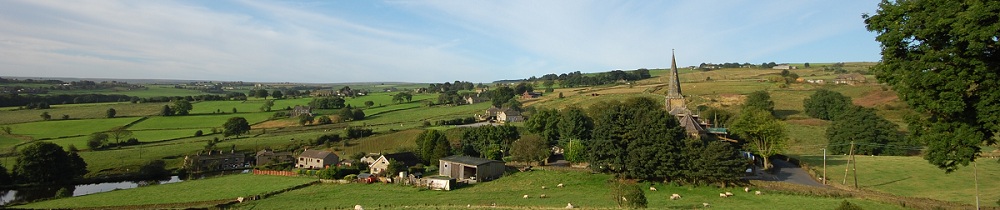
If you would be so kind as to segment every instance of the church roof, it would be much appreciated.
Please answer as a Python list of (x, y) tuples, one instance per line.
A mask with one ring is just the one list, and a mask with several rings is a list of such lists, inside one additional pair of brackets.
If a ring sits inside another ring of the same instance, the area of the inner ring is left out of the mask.
[(676, 60), (674, 55), (672, 52), (671, 63), (671, 70), (669, 74), (670, 78), (669, 79), (667, 98), (683, 98), (682, 92), (680, 86), (678, 71), (676, 64)]
[(680, 125), (689, 133), (701, 133), (705, 132), (705, 129), (700, 125), (695, 117), (689, 114), (687, 114), (680, 117)]

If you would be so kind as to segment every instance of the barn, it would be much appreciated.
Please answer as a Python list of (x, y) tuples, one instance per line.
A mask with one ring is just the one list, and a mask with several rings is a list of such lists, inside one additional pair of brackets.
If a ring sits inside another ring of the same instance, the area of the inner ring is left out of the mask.
[(503, 175), (505, 167), (505, 163), (501, 161), (465, 156), (457, 155), (455, 156), (446, 157), (439, 160), (440, 165), (440, 175), (450, 177), (455, 179), (459, 182), (474, 183), (480, 181), (490, 181), (499, 178)]

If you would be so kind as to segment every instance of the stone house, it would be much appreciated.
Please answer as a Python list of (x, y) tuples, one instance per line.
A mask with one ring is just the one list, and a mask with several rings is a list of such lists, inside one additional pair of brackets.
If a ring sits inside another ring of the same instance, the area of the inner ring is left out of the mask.
[(296, 165), (296, 168), (309, 169), (322, 169), (331, 166), (336, 166), (339, 162), (339, 157), (335, 154), (331, 152), (323, 150), (311, 150), (307, 149), (299, 155)]
[(256, 161), (255, 166), (264, 166), (268, 165), (286, 163), (290, 163), (295, 160), (293, 154), (290, 152), (276, 152), (270, 149), (263, 149), (265, 150), (258, 151), (255, 156)]
[(834, 83), (837, 84), (857, 85), (861, 84), (866, 83), (867, 78), (860, 74), (856, 73), (853, 73), (849, 74), (845, 74), (839, 75), (834, 79)]
[(400, 153), (386, 154), (380, 156), (368, 166), (372, 174), (383, 174), (388, 168), (389, 164), (389, 160), (393, 160), (407, 168), (417, 165), (421, 162), (419, 158), (412, 152), (404, 152)]
[(184, 161), (184, 168), (191, 172), (204, 172), (219, 171), (241, 169), (250, 167), (250, 165), (245, 154), (232, 151), (229, 153), (225, 153), (222, 151), (217, 151), (213, 150), (206, 153), (199, 152), (198, 154), (185, 156)]

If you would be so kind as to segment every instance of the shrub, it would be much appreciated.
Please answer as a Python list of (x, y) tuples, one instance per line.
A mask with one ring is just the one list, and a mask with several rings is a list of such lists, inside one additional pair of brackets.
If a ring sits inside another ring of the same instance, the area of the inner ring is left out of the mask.
[(203, 131), (201, 130), (197, 130), (194, 134), (195, 137), (199, 137), (203, 135)]
[(622, 180), (612, 180), (611, 183), (611, 191), (612, 199), (615, 200), (619, 207), (626, 208), (646, 208), (647, 202), (644, 192), (634, 181)]
[(846, 200), (843, 200), (841, 203), (835, 210), (861, 210), (864, 209), (855, 204), (851, 203)]

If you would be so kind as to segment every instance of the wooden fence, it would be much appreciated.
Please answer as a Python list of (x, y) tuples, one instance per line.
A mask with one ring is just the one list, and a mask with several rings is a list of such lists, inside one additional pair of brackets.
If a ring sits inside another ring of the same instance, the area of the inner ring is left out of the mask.
[(295, 172), (289, 171), (266, 170), (262, 170), (254, 169), (253, 172), (254, 175), (263, 175), (282, 176), (299, 176)]

